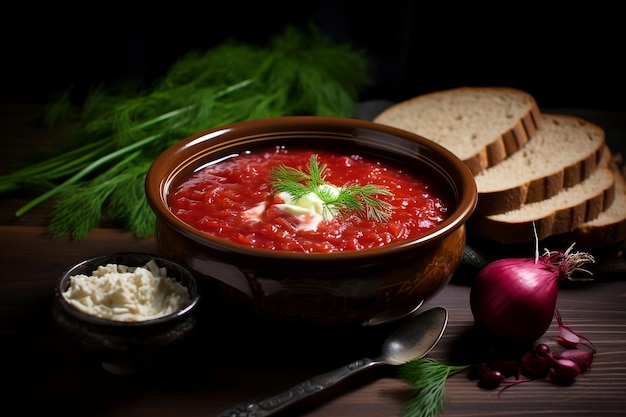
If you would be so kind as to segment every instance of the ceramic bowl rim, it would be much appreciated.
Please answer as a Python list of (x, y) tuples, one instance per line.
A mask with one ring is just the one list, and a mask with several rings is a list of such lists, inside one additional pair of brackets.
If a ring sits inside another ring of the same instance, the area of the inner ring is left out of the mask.
[[(305, 261), (348, 261), (365, 257), (374, 258), (422, 246), (441, 239), (464, 225), (475, 209), (478, 197), (474, 176), (464, 162), (449, 150), (441, 145), (422, 136), (397, 128), (361, 119), (329, 116), (282, 116), (238, 122), (202, 131), (181, 140), (168, 148), (154, 160), (147, 173), (145, 184), (146, 197), (158, 220), (193, 240), (202, 244), (222, 248), (227, 248), (229, 252), (247, 256)], [(318, 132), (331, 132), (336, 129), (352, 132), (352, 138), (358, 142), (358, 132), (368, 131), (381, 133), (413, 142), (439, 155), (457, 171), (462, 183), (456, 184), (460, 194), (460, 200), (449, 218), (432, 230), (415, 238), (368, 249), (341, 252), (321, 253), (310, 253), (283, 251), (273, 251), (261, 248), (254, 248), (201, 232), (181, 220), (168, 209), (166, 202), (169, 187), (178, 173), (182, 170), (181, 166), (188, 166), (194, 164), (195, 158), (189, 157), (176, 166), (170, 163), (178, 154), (212, 140), (225, 138), (240, 131), (250, 137), (266, 138), (272, 140), (271, 131), (283, 133), (291, 131), (294, 127), (308, 128)], [(168, 173), (163, 178), (159, 173)]]

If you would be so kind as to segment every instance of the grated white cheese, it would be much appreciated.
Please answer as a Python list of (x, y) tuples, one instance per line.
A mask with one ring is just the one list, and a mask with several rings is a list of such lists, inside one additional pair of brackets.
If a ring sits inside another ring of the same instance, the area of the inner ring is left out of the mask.
[(109, 264), (99, 267), (89, 276), (83, 274), (71, 276), (69, 288), (63, 293), (64, 298), (73, 306), (79, 310), (88, 314), (102, 318), (118, 321), (141, 321), (164, 316), (178, 311), (191, 300), (187, 288), (173, 279), (168, 277), (165, 268), (159, 268), (153, 259), (143, 267), (130, 267), (125, 265)]

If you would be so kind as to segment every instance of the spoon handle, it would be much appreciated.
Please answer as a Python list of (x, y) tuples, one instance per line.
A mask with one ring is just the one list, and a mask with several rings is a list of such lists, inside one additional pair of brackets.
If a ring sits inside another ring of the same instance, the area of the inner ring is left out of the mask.
[(366, 358), (363, 358), (340, 368), (318, 375), (296, 385), (276, 395), (263, 398), (253, 402), (240, 404), (222, 413), (217, 417), (262, 417), (269, 416), (299, 401), (334, 385), (350, 376), (363, 370), (374, 366), (383, 364), (383, 362)]

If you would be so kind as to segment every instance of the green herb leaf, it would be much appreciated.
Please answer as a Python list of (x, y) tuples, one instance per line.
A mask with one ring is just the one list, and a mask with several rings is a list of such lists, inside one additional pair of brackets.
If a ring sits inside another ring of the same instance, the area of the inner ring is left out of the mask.
[(285, 192), (291, 195), (293, 202), (310, 193), (314, 193), (323, 202), (324, 210), (333, 213), (349, 211), (356, 211), (375, 221), (387, 221), (391, 214), (391, 207), (389, 203), (374, 197), (378, 195), (393, 196), (386, 188), (370, 184), (365, 185), (351, 184), (345, 184), (338, 188), (324, 180), (324, 172), (326, 168), (326, 164), (319, 165), (316, 154), (312, 154), (306, 169), (289, 167), (282, 164), (270, 171), (270, 178), (272, 182), (272, 192), (277, 193)]
[(404, 417), (435, 417), (439, 411), (443, 410), (446, 400), (446, 382), (449, 377), (454, 374), (460, 372), (469, 368), (469, 365), (458, 365), (460, 366), (447, 365), (429, 358), (420, 358), (401, 365), (399, 372), (399, 376), (413, 387), (415, 391), (415, 396), (405, 405), (404, 412)]

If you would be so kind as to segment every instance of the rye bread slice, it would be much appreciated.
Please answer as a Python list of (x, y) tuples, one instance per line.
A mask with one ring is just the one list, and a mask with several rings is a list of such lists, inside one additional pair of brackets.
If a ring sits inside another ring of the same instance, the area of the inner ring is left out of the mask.
[(582, 224), (596, 218), (612, 204), (615, 197), (614, 175), (611, 169), (600, 166), (589, 177), (577, 185), (564, 189), (553, 197), (533, 203), (526, 204), (520, 208), (504, 213), (487, 216), (473, 215), (467, 222), (468, 231), (472, 234), (502, 243), (518, 243), (533, 242), (535, 238), (533, 222), (536, 228), (537, 238), (542, 240), (554, 235), (571, 232)]
[(559, 242), (564, 242), (570, 244), (575, 241), (577, 247), (586, 248), (598, 248), (617, 244), (626, 240), (626, 173), (622, 171), (625, 168), (620, 169), (621, 161), (617, 154), (611, 167), (615, 181), (615, 197), (611, 205), (602, 212), (594, 219), (582, 224), (572, 231), (567, 233), (555, 236), (553, 239)]
[(412, 132), (438, 143), (447, 148), (463, 161), (474, 175), (489, 167), (497, 164), (513, 153), (519, 150), (538, 129), (540, 121), (540, 111), (533, 96), (521, 90), (505, 87), (461, 87), (453, 89), (439, 91), (418, 96), (391, 106), (376, 117), (374, 122), (392, 126)]
[(602, 128), (586, 120), (577, 117), (564, 115), (543, 114), (540, 127), (523, 147), (496, 165), (486, 169), (475, 176), (479, 197), (475, 212), (482, 215), (498, 214), (517, 209), (523, 205), (547, 199), (555, 195), (563, 189), (580, 183), (594, 171), (601, 157), (605, 141), (605, 133)]

